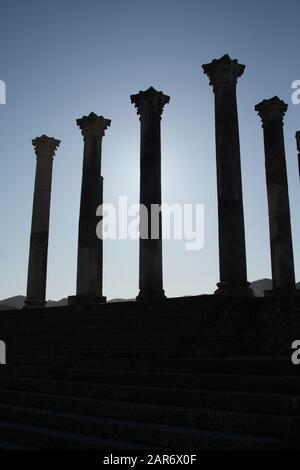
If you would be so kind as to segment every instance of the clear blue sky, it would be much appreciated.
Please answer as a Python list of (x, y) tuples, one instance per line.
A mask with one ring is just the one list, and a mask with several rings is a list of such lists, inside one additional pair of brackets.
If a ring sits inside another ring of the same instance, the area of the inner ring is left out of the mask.
[[(188, 0), (84, 0), (2, 0), (0, 38), (1, 47), (0, 78), (7, 83), (7, 104), (0, 106), (0, 152), (1, 160), (0, 183), (0, 280), (0, 298), (25, 293), (35, 165), (35, 159), (31, 139), (44, 133), (62, 140), (54, 162), (47, 298), (57, 299), (75, 293), (78, 215), (81, 179), (83, 140), (74, 120), (92, 111), (111, 119), (112, 124), (103, 141), (103, 160), (102, 173), (105, 179), (105, 202), (116, 202), (119, 195), (128, 195), (130, 202), (138, 201), (139, 181), (139, 121), (129, 95), (152, 86), (171, 96), (170, 104), (165, 107), (162, 123), (162, 174), (164, 202), (205, 203), (205, 246), (200, 252), (187, 252), (182, 241), (164, 241), (164, 286), (168, 296), (213, 292), (218, 277), (217, 213), (213, 94), (200, 65), (228, 53), (246, 66), (245, 75), (239, 80), (238, 93), (248, 268), (248, 280), (271, 276), (262, 128), (253, 106), (263, 99), (277, 95), (290, 105), (285, 121), (285, 134), (296, 273), (300, 279), (300, 193), (294, 133), (300, 128), (300, 106), (291, 104), (291, 82), (300, 78), (299, 55), (299, 2), (295, 0), (280, 1)], [(104, 294), (110, 297), (134, 297), (138, 291), (138, 241), (110, 241), (105, 244), (104, 271)]]

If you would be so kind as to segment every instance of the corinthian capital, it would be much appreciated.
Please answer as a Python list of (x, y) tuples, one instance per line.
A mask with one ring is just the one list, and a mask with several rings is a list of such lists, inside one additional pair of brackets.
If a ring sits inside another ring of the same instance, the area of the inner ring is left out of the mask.
[(288, 108), (288, 106), (285, 102), (281, 100), (276, 96), (268, 100), (264, 100), (255, 106), (255, 111), (257, 111), (262, 121), (263, 126), (268, 123), (273, 122), (279, 122), (283, 125), (283, 119)]
[(243, 74), (245, 69), (245, 65), (239, 64), (237, 59), (232, 60), (228, 54), (219, 59), (215, 59), (210, 63), (202, 65), (203, 70), (210, 80), (210, 84), (214, 89), (222, 85), (235, 84), (237, 83), (237, 79)]
[(145, 117), (156, 116), (160, 118), (162, 114), (163, 110), (165, 104), (169, 103), (171, 97), (164, 95), (161, 91), (157, 91), (152, 87), (151, 87), (145, 91), (141, 91), (137, 94), (131, 96), (131, 101), (135, 106), (137, 110), (137, 114), (142, 118)]
[(45, 157), (54, 158), (55, 153), (60, 143), (60, 140), (56, 140), (55, 138), (49, 137), (45, 135), (40, 136), (42, 137), (38, 137), (32, 140), (32, 143), (34, 147), (35, 152), (38, 158), (41, 157)]
[(111, 120), (107, 119), (92, 112), (88, 116), (84, 116), (81, 118), (76, 120), (77, 124), (81, 130), (82, 134), (84, 138), (91, 136), (100, 138), (104, 136), (106, 128), (111, 125)]

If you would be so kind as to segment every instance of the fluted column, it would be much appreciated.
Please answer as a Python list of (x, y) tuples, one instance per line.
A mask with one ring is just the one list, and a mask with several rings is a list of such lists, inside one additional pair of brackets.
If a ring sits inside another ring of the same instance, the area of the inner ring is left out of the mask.
[(47, 268), (49, 225), (51, 196), (52, 174), (52, 170), (54, 155), (61, 141), (43, 135), (37, 138), (32, 141), (36, 155), (36, 169), (34, 193), (32, 218), (29, 259), (27, 287), (27, 294), (25, 302), (25, 307), (43, 307), (46, 303), (46, 290)]
[(220, 280), (216, 294), (222, 294), (232, 296), (252, 296), (254, 292), (250, 289), (247, 277), (245, 239), (241, 171), (239, 133), (236, 91), (237, 79), (243, 74), (245, 67), (226, 55), (219, 59), (203, 65), (204, 72), (208, 77), (213, 88), (215, 99), (215, 126), (217, 173), (218, 207), (219, 239), (219, 256)]
[(82, 180), (79, 222), (78, 249), (77, 272), (77, 285), (76, 296), (69, 297), (69, 305), (78, 304), (88, 304), (105, 302), (106, 298), (102, 296), (103, 272), (103, 241), (97, 237), (96, 228), (100, 218), (96, 216), (97, 207), (103, 203), (103, 179), (101, 175), (101, 159), (102, 139), (106, 130), (110, 125), (111, 121), (92, 112), (90, 115), (77, 120), (77, 124), (80, 128), (84, 139), (84, 150)]
[(290, 218), (290, 213), (287, 176), (284, 139), (283, 124), (283, 120), (288, 107), (286, 104), (277, 97), (273, 97), (258, 104), (255, 109), (261, 117), (264, 137), (266, 180), (267, 186), (270, 240), (273, 290), (265, 292), (265, 295), (276, 294), (282, 295), (287, 294), (296, 293), (295, 284), (294, 262)]
[[(146, 206), (148, 213), (148, 219), (144, 220), (141, 216), (140, 226), (139, 281), (139, 287), (140, 291), (137, 300), (152, 300), (165, 298), (163, 285), (162, 246), (161, 213), (159, 213), (158, 228), (158, 238), (151, 237), (151, 228), (156, 221), (151, 220), (151, 206), (154, 204), (161, 205), (161, 116), (163, 111), (164, 105), (168, 103), (170, 98), (162, 93), (157, 91), (151, 86), (147, 91), (141, 91), (135, 95), (131, 95), (131, 101), (135, 106), (141, 122), (140, 145), (140, 204)], [(148, 227), (148, 238), (147, 232)]]
[(298, 155), (298, 163), (299, 177), (299, 181), (300, 179), (300, 131), (297, 131), (296, 134), (297, 149)]

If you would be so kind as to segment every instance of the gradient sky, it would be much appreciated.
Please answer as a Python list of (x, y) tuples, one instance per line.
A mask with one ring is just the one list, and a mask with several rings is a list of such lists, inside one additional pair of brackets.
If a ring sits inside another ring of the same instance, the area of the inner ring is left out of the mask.
[[(182, 241), (164, 241), (164, 287), (168, 296), (213, 292), (218, 277), (217, 205), (213, 94), (200, 65), (228, 53), (246, 66), (245, 75), (238, 81), (238, 96), (245, 220), (249, 280), (271, 276), (262, 128), (253, 106), (263, 99), (277, 95), (290, 105), (285, 120), (285, 134), (296, 273), (300, 279), (300, 191), (294, 134), (300, 127), (300, 107), (291, 103), (291, 83), (300, 78), (299, 57), (299, 1), (289, 0), (282, 2), (271, 0), (245, 2), (230, 0), (150, 0), (25, 0), (0, 0), (1, 27), (0, 31), (1, 57), (0, 78), (7, 84), (7, 105), (0, 105), (0, 145), (1, 167), (0, 176), (1, 218), (0, 241), (0, 298), (25, 294), (35, 166), (35, 156), (30, 139), (45, 133), (62, 141), (54, 161), (49, 253), (47, 298), (58, 299), (75, 293), (78, 219), (82, 163), (83, 140), (74, 120), (93, 111), (113, 121), (103, 140), (103, 158), (104, 194), (105, 202), (116, 202), (119, 195), (128, 195), (129, 202), (137, 202), (139, 190), (139, 121), (129, 95), (152, 86), (172, 97), (164, 112), (162, 122), (162, 189), (164, 203), (205, 203), (205, 245), (201, 251), (186, 251)], [(138, 241), (106, 241), (104, 249), (104, 296), (132, 298), (138, 291)]]

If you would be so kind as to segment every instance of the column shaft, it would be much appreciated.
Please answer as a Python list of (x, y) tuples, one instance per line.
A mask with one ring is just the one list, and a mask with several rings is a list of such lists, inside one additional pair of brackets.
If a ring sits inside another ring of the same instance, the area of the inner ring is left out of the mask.
[[(140, 116), (141, 126), (140, 159), (140, 204), (147, 208), (147, 220), (143, 219), (144, 214), (141, 210), (140, 228), (141, 226), (139, 265), (139, 287), (140, 291), (137, 300), (144, 300), (161, 299), (165, 298), (163, 284), (162, 243), (162, 225), (161, 212), (157, 212), (159, 220), (155, 220), (154, 212), (151, 212), (153, 205), (161, 206), (161, 131), (160, 124), (162, 111), (165, 104), (169, 102), (169, 97), (162, 94), (151, 87), (147, 90), (136, 95), (131, 95), (131, 100), (135, 105)], [(153, 232), (157, 232), (157, 237), (153, 238)], [(157, 224), (157, 231), (155, 228)]]
[(151, 226), (154, 221), (151, 221), (151, 205), (156, 204), (161, 205), (161, 163), (160, 120), (155, 119), (148, 122), (141, 120), (141, 143), (140, 166), (140, 203), (146, 207), (148, 212), (148, 233), (149, 239), (140, 238), (139, 279), (139, 288), (142, 295), (153, 295), (163, 292), (163, 275), (162, 256), (161, 219), (161, 213), (159, 213), (159, 239), (151, 239)]
[(25, 307), (37, 307), (46, 305), (46, 286), (47, 272), (48, 240), (51, 196), (52, 174), (53, 158), (60, 141), (44, 136), (43, 136), (32, 141), (34, 146), (37, 157), (33, 205), (29, 260), (28, 270), (27, 293)]
[(96, 229), (100, 218), (96, 216), (97, 207), (103, 204), (103, 178), (101, 175), (101, 166), (102, 138), (106, 129), (110, 124), (110, 120), (105, 119), (93, 113), (85, 117), (76, 121), (81, 129), (84, 140), (84, 150), (79, 223), (78, 246), (77, 271), (77, 281), (76, 296), (69, 297), (69, 304), (84, 304), (105, 302), (106, 298), (102, 296), (103, 278), (103, 241), (97, 237)]
[(288, 294), (295, 290), (295, 280), (293, 250), (290, 217), (290, 213), (287, 176), (284, 139), (283, 126), (283, 119), (287, 109), (287, 105), (277, 97), (268, 100), (264, 100), (255, 107), (263, 122), (265, 157), (266, 178), (268, 201), (271, 258), (273, 286), (273, 291), (264, 293), (267, 295), (272, 294)]
[(247, 278), (245, 236), (240, 155), (239, 132), (236, 93), (237, 78), (242, 75), (244, 69), (243, 65), (238, 64), (236, 60), (232, 61), (228, 55), (209, 64), (203, 65), (204, 71), (208, 76), (213, 87), (215, 98), (215, 126), (216, 148), (217, 176), (218, 205), (219, 239), (219, 256), (220, 280), (216, 293), (237, 296), (253, 296)]

